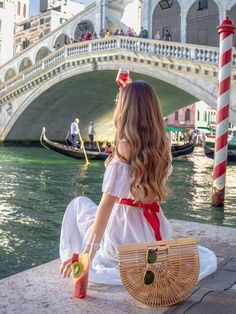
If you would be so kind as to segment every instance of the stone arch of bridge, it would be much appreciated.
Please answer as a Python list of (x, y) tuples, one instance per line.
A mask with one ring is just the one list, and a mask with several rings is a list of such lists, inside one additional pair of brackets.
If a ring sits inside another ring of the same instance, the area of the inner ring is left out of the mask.
[[(151, 5), (149, 18), (151, 21), (151, 23), (149, 23), (149, 28), (151, 29), (148, 29), (149, 33), (152, 35), (154, 35), (156, 30), (155, 27), (156, 25), (153, 24), (153, 19), (155, 11), (158, 9), (159, 3), (162, 0), (153, 0)], [(175, 4), (177, 2), (180, 8), (180, 13), (182, 10), (181, 5), (181, 1), (177, 0), (174, 0)], [(143, 0), (144, 4), (142, 5), (146, 6), (149, 6), (149, 1), (147, 0)], [(168, 19), (169, 21), (169, 18)]]
[[(208, 103), (215, 104), (216, 102), (216, 98), (206, 90), (197, 85), (193, 82), (191, 83), (188, 78), (183, 76), (179, 77), (177, 74), (157, 69), (149, 69), (148, 71), (141, 65), (134, 64), (127, 62), (127, 65), (129, 68), (137, 73), (143, 74), (163, 81), (181, 89), (182, 90), (199, 99), (203, 100)], [(87, 65), (76, 68), (72, 70), (71, 68), (67, 71), (63, 70), (63, 80), (61, 75), (56, 76), (47, 81), (40, 86), (33, 90), (31, 92), (22, 102), (16, 113), (13, 115), (5, 128), (3, 138), (6, 138), (7, 134), (8, 134), (19, 117), (30, 105), (37, 98), (47, 90), (61, 81), (79, 74), (81, 74), (94, 71), (92, 70), (92, 66), (89, 70)], [(119, 64), (103, 64), (99, 70), (118, 70), (120, 66)]]
[(50, 49), (47, 47), (41, 47), (40, 49), (36, 51), (34, 61), (35, 59), (35, 63), (36, 63), (41, 60), (43, 59), (51, 53)]
[[(185, 11), (188, 16), (189, 11), (192, 7), (194, 5), (199, 3), (199, 1), (197, 0), (190, 0), (188, 1), (187, 2), (182, 9), (183, 10)], [(212, 0), (217, 6), (219, 10), (219, 12), (221, 15), (224, 11), (224, 6), (222, 2), (224, 1), (220, 0)], [(233, 1), (235, 0), (231, 0)]]
[(33, 63), (32, 62), (30, 58), (28, 57), (23, 58), (22, 61), (21, 59), (18, 67), (18, 71), (19, 73), (25, 70), (31, 66), (32, 66)]
[(163, 37), (166, 29), (167, 30), (171, 33), (171, 40), (176, 42), (180, 42), (181, 32), (181, 7), (178, 0), (173, 0), (172, 3), (171, 7), (166, 9), (162, 9), (160, 5), (159, 6), (160, 1), (157, 2), (151, 16), (152, 16), (152, 39), (158, 29), (160, 32), (161, 40)]
[(235, 0), (232, 0), (228, 2), (226, 7), (226, 11), (228, 11), (232, 9), (235, 5)]
[(219, 24), (220, 9), (217, 2), (212, 0), (208, 0), (207, 8), (201, 8), (199, 2), (200, 1), (196, 1), (192, 4), (187, 13), (187, 42), (193, 44), (205, 45), (210, 46), (219, 46), (219, 37), (216, 28)]
[(53, 45), (56, 49), (68, 44), (70, 44), (70, 37), (65, 33), (61, 33), (61, 34), (57, 36), (54, 42), (54, 45)]
[(74, 26), (73, 32), (72, 32), (74, 37), (72, 39), (79, 40), (83, 34), (85, 34), (89, 32), (93, 33), (95, 29), (94, 26), (94, 25), (91, 21), (87, 20), (83, 20)]
[(16, 72), (14, 68), (8, 68), (6, 72), (4, 77), (4, 81), (10, 80), (12, 78), (16, 75)]

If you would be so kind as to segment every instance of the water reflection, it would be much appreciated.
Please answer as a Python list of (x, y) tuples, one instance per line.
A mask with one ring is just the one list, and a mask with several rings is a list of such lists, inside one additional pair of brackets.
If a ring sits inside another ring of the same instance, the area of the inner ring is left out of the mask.
[[(88, 166), (82, 161), (71, 159), (42, 148), (8, 148), (0, 147), (0, 178), (1, 182), (0, 191), (0, 234), (1, 238), (0, 249), (0, 277), (7, 276), (58, 257), (58, 245), (61, 222), (65, 208), (71, 199), (79, 195), (86, 195), (98, 203), (101, 195), (101, 186), (104, 170), (104, 163), (94, 161)], [(229, 165), (227, 176), (226, 200), (224, 208), (211, 207), (211, 177), (213, 162), (202, 154), (201, 150), (197, 150), (193, 157), (174, 161), (174, 170), (169, 180), (171, 192), (169, 197), (162, 207), (168, 217), (172, 218), (219, 224), (236, 227), (236, 193), (235, 189), (236, 175), (236, 165)]]

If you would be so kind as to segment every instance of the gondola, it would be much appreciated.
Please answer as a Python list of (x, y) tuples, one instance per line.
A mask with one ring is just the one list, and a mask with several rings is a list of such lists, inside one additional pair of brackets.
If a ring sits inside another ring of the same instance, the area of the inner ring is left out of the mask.
[[(84, 159), (84, 154), (82, 150), (77, 148), (73, 148), (68, 145), (64, 145), (56, 142), (51, 141), (46, 137), (45, 132), (47, 131), (43, 127), (42, 132), (40, 138), (40, 143), (45, 147), (52, 150), (70, 157), (80, 159)], [(172, 145), (172, 149), (171, 149), (173, 157), (177, 157), (190, 154), (193, 152), (194, 148), (194, 143), (186, 143), (188, 144), (180, 145)], [(105, 160), (110, 154), (108, 153), (96, 151), (90, 151), (86, 149), (86, 152), (89, 159), (98, 159)]]
[(194, 143), (187, 143), (183, 145), (172, 145), (171, 148), (172, 157), (178, 157), (191, 154), (192, 153), (193, 153), (195, 145)]
[[(40, 137), (40, 141), (41, 145), (56, 152), (66, 155), (66, 156), (78, 159), (84, 159), (84, 155), (83, 150), (75, 148), (55, 142), (49, 140), (46, 136), (46, 130), (43, 126), (42, 132)], [(104, 160), (110, 155), (109, 153), (94, 151), (87, 151), (86, 149), (86, 152), (88, 159)]]
[[(183, 145), (175, 145), (177, 144), (172, 145), (171, 150), (173, 158), (174, 157), (179, 157), (185, 155), (191, 154), (193, 152), (194, 148), (194, 143), (187, 143)], [(65, 141), (68, 146), (71, 146), (70, 136), (68, 131)], [(85, 149), (89, 151), (98, 151), (97, 147), (93, 147), (93, 148), (90, 147), (85, 145)], [(103, 150), (103, 148), (100, 149)]]
[[(97, 142), (97, 145), (93, 147), (91, 147), (88, 145), (84, 144), (86, 151), (93, 151), (97, 152), (100, 151), (104, 151), (104, 148), (98, 148), (100, 149), (99, 151), (97, 146), (99, 145)], [(70, 139), (70, 135), (69, 130), (66, 136), (65, 142), (67, 146), (71, 146), (72, 144), (72, 143)], [(80, 145), (78, 141), (77, 142), (77, 146), (79, 147)]]
[[(212, 147), (208, 147), (210, 146), (208, 142), (207, 144), (205, 141), (204, 146), (204, 152), (206, 156), (213, 159), (214, 157), (214, 148)], [(228, 148), (227, 156), (227, 160), (231, 162), (235, 162), (236, 160), (236, 149), (232, 149), (232, 150)]]
[[(171, 149), (172, 155), (172, 157), (179, 157), (185, 155), (191, 154), (193, 152), (195, 145), (194, 143), (187, 143), (183, 145), (178, 145), (176, 144), (172, 145)], [(98, 151), (96, 147), (92, 148), (88, 146), (85, 145), (86, 151)], [(71, 145), (70, 136), (69, 138), (69, 133), (68, 131), (66, 138), (66, 144), (70, 146)], [(101, 149), (102, 151), (102, 148)]]

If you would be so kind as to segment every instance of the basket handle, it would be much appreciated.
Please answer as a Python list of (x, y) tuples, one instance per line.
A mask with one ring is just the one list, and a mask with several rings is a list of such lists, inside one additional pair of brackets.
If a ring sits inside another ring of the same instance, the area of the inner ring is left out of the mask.
[(156, 249), (156, 251), (160, 252), (164, 251), (168, 251), (169, 249), (169, 245), (163, 244), (165, 245), (159, 245)]

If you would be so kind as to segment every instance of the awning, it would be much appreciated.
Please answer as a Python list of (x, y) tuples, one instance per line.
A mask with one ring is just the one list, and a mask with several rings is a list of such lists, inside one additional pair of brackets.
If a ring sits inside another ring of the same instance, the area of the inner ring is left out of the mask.
[(169, 132), (171, 131), (176, 132), (184, 133), (185, 131), (182, 129), (174, 127), (165, 126), (166, 131)]
[(198, 127), (196, 128), (203, 132), (212, 132), (212, 129), (208, 127)]

